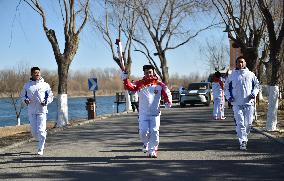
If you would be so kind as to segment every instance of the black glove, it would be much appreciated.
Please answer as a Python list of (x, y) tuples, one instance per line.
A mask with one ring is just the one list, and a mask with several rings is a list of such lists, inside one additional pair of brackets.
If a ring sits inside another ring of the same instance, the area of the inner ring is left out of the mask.
[(30, 102), (30, 100), (29, 99), (25, 99), (24, 101), (26, 104), (27, 106)]
[(230, 102), (234, 102), (234, 98), (232, 97), (231, 97), (227, 100)]

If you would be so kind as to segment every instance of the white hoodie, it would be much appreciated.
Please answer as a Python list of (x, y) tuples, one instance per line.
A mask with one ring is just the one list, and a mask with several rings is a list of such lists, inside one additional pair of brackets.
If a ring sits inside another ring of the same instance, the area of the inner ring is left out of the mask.
[[(53, 101), (53, 94), (50, 87), (48, 83), (44, 82), (44, 80), (42, 77), (40, 80), (36, 80), (36, 81), (31, 80), (26, 83), (25, 84), (23, 89), (21, 93), (21, 98), (24, 103), (25, 100), (29, 100), (30, 102), (28, 105), (28, 114), (38, 114), (47, 113), (47, 105)], [(41, 105), (41, 103), (43, 103), (46, 105)]]
[(259, 91), (259, 82), (256, 77), (254, 73), (245, 68), (246, 69), (235, 69), (229, 76), (225, 83), (225, 95), (228, 101), (231, 98), (235, 99), (232, 103), (232, 105), (253, 105), (254, 99), (251, 98), (250, 95), (254, 95), (256, 97)]

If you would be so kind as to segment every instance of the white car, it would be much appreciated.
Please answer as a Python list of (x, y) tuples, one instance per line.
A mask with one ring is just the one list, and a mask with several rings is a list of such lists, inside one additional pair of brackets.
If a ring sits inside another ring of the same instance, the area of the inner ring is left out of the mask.
[(185, 107), (188, 104), (192, 105), (197, 104), (203, 104), (209, 106), (212, 100), (212, 96), (211, 83), (209, 82), (200, 82), (196, 83), (193, 83), (189, 84), (188, 89), (185, 89), (180, 95), (180, 105), (181, 107)]

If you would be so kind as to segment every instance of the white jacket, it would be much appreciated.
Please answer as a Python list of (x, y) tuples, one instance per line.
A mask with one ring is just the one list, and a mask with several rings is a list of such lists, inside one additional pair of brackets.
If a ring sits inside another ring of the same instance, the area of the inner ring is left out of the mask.
[[(30, 102), (28, 105), (28, 114), (39, 114), (46, 113), (48, 112), (47, 107), (47, 105), (53, 101), (53, 94), (50, 87), (48, 83), (44, 82), (44, 79), (42, 78), (39, 80), (35, 81), (31, 80), (26, 83), (25, 84), (23, 89), (21, 93), (21, 98), (24, 103), (25, 100), (29, 100)], [(44, 103), (45, 104), (44, 106), (40, 103)]]
[(129, 91), (130, 99), (131, 102), (138, 102), (138, 95), (136, 91)]
[(216, 99), (223, 99), (224, 95), (224, 85), (222, 81), (221, 83), (221, 79), (219, 82), (212, 82), (212, 88), (213, 98)]
[(234, 100), (231, 105), (253, 105), (254, 99), (251, 98), (250, 95), (254, 95), (256, 97), (259, 91), (259, 82), (256, 77), (254, 73), (245, 68), (246, 69), (236, 69), (230, 74), (225, 83), (225, 95), (228, 101), (231, 98), (235, 99)]
[(170, 91), (166, 85), (162, 82), (156, 79), (147, 79), (144, 77), (143, 79), (132, 83), (127, 79), (124, 80), (124, 85), (127, 90), (133, 91), (137, 91), (139, 99), (139, 117), (148, 116), (156, 116), (160, 115), (160, 102), (162, 96), (166, 105), (167, 104), (170, 108), (172, 104), (172, 96)]

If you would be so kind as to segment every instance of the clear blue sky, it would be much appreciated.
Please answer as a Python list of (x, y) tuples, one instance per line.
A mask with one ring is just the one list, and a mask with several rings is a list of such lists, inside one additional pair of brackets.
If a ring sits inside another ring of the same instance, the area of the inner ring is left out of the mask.
[[(33, 10), (23, 3), (20, 8), (13, 23), (14, 15), (15, 17), (16, 7), (18, 0), (0, 0), (0, 19), (1, 24), (0, 35), (0, 69), (11, 68), (15, 67), (20, 64), (26, 64), (30, 66), (38, 66), (43, 69), (53, 70), (57, 70), (57, 66), (51, 46), (43, 31), (40, 17)], [(206, 39), (222, 39), (227, 44), (228, 40), (226, 34), (220, 30), (212, 30), (202, 33), (199, 37), (182, 47), (171, 51), (167, 54), (170, 75), (177, 73), (180, 75), (189, 75), (193, 73), (197, 73), (201, 75), (208, 74), (208, 70), (207, 63), (204, 56), (200, 55), (199, 49), (201, 44), (204, 44)], [(77, 53), (71, 65), (70, 69), (74, 71), (79, 70), (85, 71), (94, 68), (118, 68), (118, 67), (113, 60), (109, 48), (100, 36), (100, 34), (91, 33), (90, 29), (88, 28), (81, 33), (81, 39)], [(142, 65), (147, 64), (147, 59), (138, 52), (133, 52), (133, 64), (132, 71), (134, 75), (141, 76), (142, 74)], [(62, 28), (60, 17), (56, 17), (52, 16), (48, 23), (48, 27), (55, 29), (56, 33), (59, 35), (60, 26)], [(63, 36), (59, 36), (59, 42), (63, 45)], [(50, 10), (47, 14), (53, 14)]]

